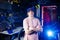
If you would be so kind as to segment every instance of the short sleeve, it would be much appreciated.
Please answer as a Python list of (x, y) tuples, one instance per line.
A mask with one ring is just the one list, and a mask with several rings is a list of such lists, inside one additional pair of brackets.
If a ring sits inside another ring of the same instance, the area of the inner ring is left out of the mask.
[(37, 20), (38, 26), (41, 27), (42, 27), (40, 22), (38, 18)]
[(42, 27), (40, 22), (38, 18), (37, 20), (37, 24), (38, 22), (37, 28), (40, 29), (41, 32), (42, 28)]
[(23, 21), (23, 25), (24, 31), (27, 31), (28, 30), (28, 26), (27, 21), (25, 18)]

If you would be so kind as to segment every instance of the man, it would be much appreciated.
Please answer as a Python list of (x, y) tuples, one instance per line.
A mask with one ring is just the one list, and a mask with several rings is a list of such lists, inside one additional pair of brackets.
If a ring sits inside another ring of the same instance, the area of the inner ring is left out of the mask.
[(41, 31), (42, 27), (40, 24), (40, 21), (36, 18), (34, 16), (34, 12), (32, 8), (29, 8), (27, 13), (28, 17), (23, 20), (23, 27), (25, 31), (25, 33), (24, 40), (38, 40), (38, 33), (36, 32)]

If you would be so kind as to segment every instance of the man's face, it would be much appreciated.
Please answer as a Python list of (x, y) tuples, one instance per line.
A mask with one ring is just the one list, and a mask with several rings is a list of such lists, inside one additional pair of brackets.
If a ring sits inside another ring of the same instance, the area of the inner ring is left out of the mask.
[(33, 11), (29, 11), (28, 14), (29, 17), (34, 17), (34, 12)]

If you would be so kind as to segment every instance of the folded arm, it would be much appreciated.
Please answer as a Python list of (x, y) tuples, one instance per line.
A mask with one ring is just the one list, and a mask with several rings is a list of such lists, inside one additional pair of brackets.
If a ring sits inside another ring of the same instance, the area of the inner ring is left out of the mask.
[(31, 32), (31, 30), (29, 30), (29, 26), (28, 25), (27, 20), (23, 20), (23, 26), (25, 33), (26, 34), (30, 34)]
[(37, 20), (37, 24), (36, 28), (32, 29), (35, 31), (43, 31), (43, 29), (41, 25), (39, 20)]

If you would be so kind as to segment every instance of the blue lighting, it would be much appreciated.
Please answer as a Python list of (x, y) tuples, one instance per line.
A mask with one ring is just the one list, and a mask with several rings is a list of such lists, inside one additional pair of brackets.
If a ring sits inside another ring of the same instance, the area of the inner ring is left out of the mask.
[(53, 31), (49, 31), (51, 30), (47, 31), (47, 33), (48, 37), (52, 37), (54, 35)]

